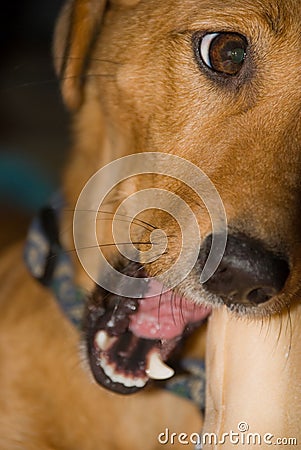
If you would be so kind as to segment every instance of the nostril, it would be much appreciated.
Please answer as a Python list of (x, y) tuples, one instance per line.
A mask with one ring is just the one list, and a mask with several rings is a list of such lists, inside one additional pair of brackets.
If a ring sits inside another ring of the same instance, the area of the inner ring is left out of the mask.
[[(285, 285), (290, 272), (289, 265), (286, 258), (267, 249), (261, 241), (254, 239), (242, 234), (237, 235), (228, 235), (228, 239), (226, 247), (221, 263), (212, 277), (203, 284), (204, 288), (211, 293), (216, 295), (221, 298), (226, 305), (230, 306), (236, 304), (241, 304), (258, 305), (266, 302), (281, 292)], [(199, 258), (199, 266), (202, 271), (210, 249), (212, 239), (210, 235), (205, 241), (201, 250)]]
[(250, 291), (247, 295), (247, 300), (251, 303), (259, 304), (263, 303), (267, 301), (277, 294), (277, 292), (275, 289), (268, 287), (260, 287)]

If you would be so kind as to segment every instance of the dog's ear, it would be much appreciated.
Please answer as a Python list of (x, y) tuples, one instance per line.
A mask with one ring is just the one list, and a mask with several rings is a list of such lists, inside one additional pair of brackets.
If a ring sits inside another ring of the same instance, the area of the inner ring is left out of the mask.
[(76, 110), (80, 105), (82, 101), (82, 90), (83, 78), (90, 50), (92, 46), (97, 29), (100, 26), (106, 4), (106, 0), (70, 0), (64, 7), (58, 21), (55, 32), (54, 45), (55, 68), (61, 81), (61, 88), (64, 100), (67, 106), (72, 110)]
[[(78, 109), (82, 101), (82, 91), (84, 75), (88, 61), (90, 52), (100, 27), (105, 9), (109, 0), (69, 0), (63, 9), (58, 21), (56, 28), (54, 42), (54, 49), (55, 67), (58, 75), (61, 81), (61, 88), (64, 100), (69, 109), (74, 110)], [(110, 2), (116, 4), (124, 6), (133, 6), (141, 0), (110, 0)]]

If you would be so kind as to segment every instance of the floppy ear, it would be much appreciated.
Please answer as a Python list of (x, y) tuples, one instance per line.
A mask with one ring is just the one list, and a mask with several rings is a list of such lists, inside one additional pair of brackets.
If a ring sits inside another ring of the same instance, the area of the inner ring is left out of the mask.
[(96, 33), (100, 26), (105, 8), (106, 0), (70, 0), (64, 7), (58, 21), (55, 32), (54, 46), (55, 68), (61, 80), (61, 88), (64, 100), (66, 104), (71, 110), (75, 110), (81, 105), (82, 99), (82, 93), (83, 77), (87, 64), (89, 54), (93, 44)]
[[(78, 109), (82, 101), (82, 94), (83, 80), (90, 53), (101, 24), (106, 5), (109, 0), (69, 0), (64, 6), (58, 21), (55, 32), (54, 45), (55, 69), (61, 80), (61, 88), (64, 100), (69, 109), (74, 110)], [(141, 0), (110, 0), (110, 3), (128, 7), (136, 5)]]

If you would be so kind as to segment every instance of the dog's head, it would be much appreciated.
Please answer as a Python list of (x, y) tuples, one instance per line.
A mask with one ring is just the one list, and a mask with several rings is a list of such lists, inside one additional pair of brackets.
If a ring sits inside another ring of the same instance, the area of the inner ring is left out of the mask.
[[(300, 107), (301, 103), (300, 40), (301, 7), (298, 0), (253, 1), (159, 0), (73, 0), (67, 4), (58, 23), (55, 45), (56, 66), (61, 78), (64, 100), (74, 114), (76, 130), (74, 157), (67, 173), (67, 196), (73, 207), (81, 189), (94, 172), (117, 157), (144, 152), (162, 152), (169, 155), (177, 167), (176, 156), (189, 161), (183, 170), (183, 180), (195, 179), (194, 167), (199, 168), (208, 176), (222, 200), (228, 221), (228, 237), (221, 261), (215, 273), (204, 283), (200, 283), (200, 276), (209, 254), (213, 237), (226, 233), (222, 225), (213, 230), (209, 214), (195, 191), (168, 173), (169, 177), (161, 177), (160, 168), (148, 167), (150, 173), (136, 176), (119, 184), (106, 202), (114, 213), (124, 198), (135, 192), (150, 188), (172, 191), (183, 199), (175, 208), (186, 232), (188, 250), (198, 249), (197, 261), (187, 275), (185, 257), (177, 270), (181, 282), (172, 290), (164, 291), (164, 282), (146, 281), (135, 295), (124, 297), (112, 278), (111, 291), (91, 286), (86, 321), (90, 362), (96, 378), (109, 387), (120, 392), (132, 392), (144, 385), (149, 376), (158, 377), (171, 375), (160, 359), (167, 357), (185, 330), (205, 318), (210, 311), (203, 306), (224, 303), (230, 308), (246, 314), (263, 315), (279, 312), (293, 303), (299, 294), (300, 252), (300, 140), (301, 134)], [(106, 251), (112, 266), (128, 277), (146, 280), (164, 273), (179, 256), (183, 242), (178, 224), (164, 208), (158, 211), (152, 202), (132, 222), (130, 233), (142, 256), (135, 262), (119, 256), (116, 251)], [(152, 243), (151, 233), (163, 228), (170, 242), (159, 258), (143, 260)], [(113, 240), (107, 216), (100, 220), (100, 241), (107, 246)], [(186, 205), (194, 212), (200, 233), (200, 243), (196, 242)], [(131, 213), (127, 210), (123, 212), (123, 221), (130, 220)]]

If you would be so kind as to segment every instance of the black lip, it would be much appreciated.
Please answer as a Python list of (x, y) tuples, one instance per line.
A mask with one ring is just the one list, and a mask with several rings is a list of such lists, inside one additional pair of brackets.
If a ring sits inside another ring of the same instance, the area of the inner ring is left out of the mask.
[[(130, 321), (130, 316), (138, 310), (138, 300), (122, 297), (109, 293), (101, 287), (96, 286), (91, 298), (85, 315), (84, 328), (86, 340), (88, 360), (94, 377), (97, 382), (104, 387), (114, 392), (127, 395), (138, 391), (143, 388), (137, 386), (129, 387), (124, 384), (112, 381), (106, 374), (101, 366), (101, 360), (105, 360), (113, 366), (118, 374), (126, 377), (147, 380), (146, 363), (148, 354), (154, 349), (160, 347), (160, 341), (136, 337), (128, 328)], [(95, 343), (95, 337), (98, 331), (105, 331), (110, 338), (114, 338), (114, 342), (109, 348), (104, 351), (100, 350)]]
[[(98, 362), (101, 357), (101, 353), (95, 348), (94, 341), (94, 337), (88, 339), (88, 353), (89, 361), (93, 376), (97, 382), (105, 388), (116, 393), (126, 395), (134, 393), (142, 389), (141, 387), (128, 387), (122, 384), (123, 383), (114, 382), (106, 375), (104, 371), (101, 367)], [(144, 362), (141, 358), (140, 368), (138, 372), (136, 368), (140, 363), (132, 359), (133, 360), (127, 360), (128, 363), (127, 367), (121, 364), (121, 368), (119, 367), (119, 371), (125, 373), (126, 375), (130, 375), (137, 377), (145, 377), (145, 359)], [(150, 341), (148, 342), (141, 342), (147, 340), (140, 339), (140, 354), (147, 353), (147, 350), (154, 348), (154, 343)], [(121, 345), (125, 344), (124, 343), (124, 336), (120, 337), (117, 342)], [(110, 354), (115, 355), (119, 352), (115, 352), (113, 348)], [(141, 348), (143, 345), (145, 348), (145, 352), (141, 352)], [(126, 337), (130, 337), (130, 333), (133, 337), (132, 333), (128, 332)], [(92, 332), (92, 337), (94, 334)]]

